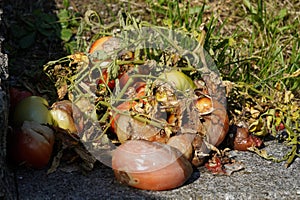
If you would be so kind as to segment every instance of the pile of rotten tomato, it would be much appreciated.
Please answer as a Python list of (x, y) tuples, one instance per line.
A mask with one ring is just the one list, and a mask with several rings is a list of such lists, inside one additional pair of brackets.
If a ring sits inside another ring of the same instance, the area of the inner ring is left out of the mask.
[[(94, 43), (87, 54), (81, 53), (68, 56), (57, 61), (50, 62), (45, 66), (44, 71), (54, 83), (57, 90), (58, 100), (49, 107), (46, 99), (25, 93), (23, 100), (11, 106), (12, 119), (11, 124), (13, 128), (9, 143), (9, 150), (12, 160), (16, 163), (35, 168), (42, 168), (47, 166), (52, 158), (51, 172), (57, 168), (61, 160), (73, 160), (74, 156), (70, 157), (70, 148), (82, 160), (86, 169), (92, 169), (97, 159), (111, 166), (115, 173), (116, 178), (121, 182), (137, 188), (151, 190), (165, 190), (179, 187), (187, 181), (193, 172), (193, 168), (204, 164), (212, 173), (225, 174), (231, 174), (232, 165), (236, 165), (235, 170), (242, 169), (238, 162), (227, 156), (227, 150), (222, 151), (217, 148), (226, 138), (229, 128), (229, 121), (226, 109), (224, 88), (216, 73), (207, 66), (206, 56), (192, 57), (205, 54), (196, 52), (198, 45), (193, 49), (196, 54), (179, 52), (168, 50), (158, 50), (152, 47), (136, 49), (127, 44), (127, 48), (121, 47), (121, 38), (108, 36), (101, 38)], [(263, 141), (249, 134), (246, 128), (237, 128), (235, 137), (231, 138), (232, 148), (239, 150), (246, 150), (250, 146), (260, 147)], [(103, 161), (104, 154), (110, 158), (108, 162)], [(197, 68), (200, 62), (202, 67)]]

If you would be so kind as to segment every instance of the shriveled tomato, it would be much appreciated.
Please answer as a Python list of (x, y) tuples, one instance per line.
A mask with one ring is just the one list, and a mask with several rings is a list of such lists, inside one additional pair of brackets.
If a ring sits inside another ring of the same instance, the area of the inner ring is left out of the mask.
[(226, 174), (226, 172), (221, 160), (218, 156), (213, 156), (206, 164), (205, 162), (205, 167), (214, 174)]
[(15, 129), (10, 138), (8, 145), (8, 152), (11, 158), (15, 163), (20, 165), (23, 164), (29, 167), (36, 168), (42, 168), (46, 166), (50, 160), (53, 148), (54, 140), (54, 133), (52, 129), (46, 126), (33, 121), (31, 122), (25, 121), (22, 127)]
[(259, 138), (250, 134), (249, 133), (247, 128), (242, 128), (238, 127), (236, 132), (233, 144), (233, 148), (236, 150), (243, 151), (247, 151), (249, 147), (253, 147), (252, 146), (256, 147), (260, 147), (263, 145), (263, 141)]
[(37, 96), (29, 96), (18, 103), (16, 107), (15, 106), (15, 111), (13, 117), (13, 125), (16, 126), (21, 126), (24, 121), (33, 121), (37, 122), (41, 124), (52, 124), (52, 118), (50, 113), (48, 109), (48, 104), (47, 100), (41, 97)]

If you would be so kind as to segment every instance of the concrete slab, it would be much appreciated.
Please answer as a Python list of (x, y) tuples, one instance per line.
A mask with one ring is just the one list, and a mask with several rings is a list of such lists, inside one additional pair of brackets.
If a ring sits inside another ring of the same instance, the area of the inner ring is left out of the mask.
[[(230, 152), (236, 156), (236, 160), (243, 162), (245, 166), (244, 170), (234, 173), (230, 176), (222, 175), (214, 175), (209, 172), (203, 167), (199, 167), (185, 185), (179, 188), (168, 191), (145, 191), (128, 187), (120, 184), (114, 179), (112, 169), (101, 164), (97, 165), (94, 170), (85, 175), (79, 172), (65, 172), (59, 170), (52, 174), (46, 176), (46, 170), (20, 170), (16, 172), (16, 177), (18, 185), (19, 199), (23, 200), (28, 199), (32, 200), (37, 199), (271, 199), (300, 199), (300, 158), (296, 159), (292, 165), (286, 169), (283, 163), (276, 163), (262, 159), (257, 155), (250, 152), (241, 152), (234, 151)], [(284, 146), (273, 141), (267, 144), (266, 150), (276, 149), (275, 154), (280, 155), (287, 150)]]

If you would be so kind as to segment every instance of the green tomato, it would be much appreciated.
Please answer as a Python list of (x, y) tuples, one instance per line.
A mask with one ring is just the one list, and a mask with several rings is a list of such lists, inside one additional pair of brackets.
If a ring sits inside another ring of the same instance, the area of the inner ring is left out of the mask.
[(52, 125), (53, 122), (52, 117), (49, 110), (48, 109), (48, 105), (49, 107), (47, 100), (41, 97), (37, 96), (30, 96), (20, 101), (16, 106), (15, 111), (13, 116), (13, 120), (14, 126), (22, 126), (23, 122), (26, 121), (33, 121), (37, 122), (41, 124), (48, 124)]
[(173, 83), (176, 87), (179, 90), (183, 92), (190, 89), (195, 89), (196, 87), (196, 86), (190, 77), (189, 77), (183, 73), (179, 71), (173, 70), (171, 71), (162, 73), (159, 77), (161, 79), (165, 80), (170, 83)]

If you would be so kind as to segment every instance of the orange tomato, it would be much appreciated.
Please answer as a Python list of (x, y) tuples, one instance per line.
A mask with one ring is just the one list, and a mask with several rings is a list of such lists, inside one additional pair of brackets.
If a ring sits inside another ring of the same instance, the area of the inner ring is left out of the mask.
[(185, 183), (191, 175), (193, 171), (191, 164), (183, 155), (180, 151), (175, 148), (168, 145), (156, 142), (151, 142), (143, 140), (129, 140), (120, 146), (113, 152), (112, 161), (112, 166), (117, 180), (120, 182), (136, 188), (147, 190), (166, 190), (178, 187)]
[(212, 112), (213, 108), (212, 100), (211, 99), (207, 97), (202, 97), (204, 98), (200, 98), (196, 100), (196, 105), (195, 105), (198, 110), (200, 114), (205, 114), (211, 112)]
[(89, 50), (89, 53), (92, 53), (99, 50), (103, 50), (104, 48), (104, 46), (103, 46), (105, 42), (112, 38), (112, 36), (103, 36), (105, 37), (101, 37), (101, 38), (96, 40), (91, 46)]

